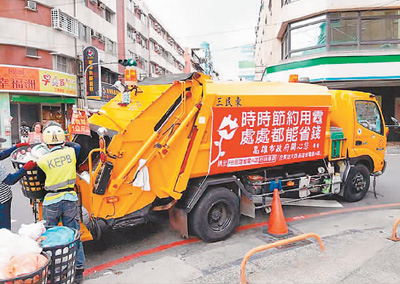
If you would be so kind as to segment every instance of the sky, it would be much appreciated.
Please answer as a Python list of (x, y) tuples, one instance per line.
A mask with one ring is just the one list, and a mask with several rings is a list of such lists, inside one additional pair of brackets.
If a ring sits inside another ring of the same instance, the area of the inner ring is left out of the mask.
[(211, 54), (215, 71), (219, 73), (222, 80), (238, 80), (238, 62), (240, 59), (240, 46), (255, 43), (255, 28), (257, 24), (260, 0), (204, 0), (200, 1), (186, 0), (142, 0), (157, 18), (162, 26), (173, 36), (182, 47), (199, 47), (204, 40), (210, 44)]

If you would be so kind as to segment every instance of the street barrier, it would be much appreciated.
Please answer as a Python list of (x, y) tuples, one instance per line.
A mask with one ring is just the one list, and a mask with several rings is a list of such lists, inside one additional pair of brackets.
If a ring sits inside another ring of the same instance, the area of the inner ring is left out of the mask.
[(309, 234), (304, 234), (290, 238), (282, 240), (277, 241), (269, 244), (256, 247), (247, 252), (242, 261), (240, 269), (241, 269), (241, 283), (244, 284), (248, 283), (246, 277), (245, 267), (247, 263), (247, 262), (252, 255), (258, 252), (264, 251), (268, 249), (284, 245), (306, 239), (312, 237), (313, 237), (317, 240), (322, 251), (324, 251), (325, 248), (322, 242), (322, 241), (318, 235), (314, 233), (307, 233)]

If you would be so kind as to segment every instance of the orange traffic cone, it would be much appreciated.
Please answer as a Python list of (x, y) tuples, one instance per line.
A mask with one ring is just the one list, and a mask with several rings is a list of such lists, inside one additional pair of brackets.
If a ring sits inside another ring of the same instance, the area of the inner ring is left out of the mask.
[(270, 216), (269, 220), (268, 231), (269, 234), (279, 236), (283, 236), (288, 234), (288, 229), (283, 212), (279, 195), (278, 189), (275, 188), (274, 190), (272, 203)]

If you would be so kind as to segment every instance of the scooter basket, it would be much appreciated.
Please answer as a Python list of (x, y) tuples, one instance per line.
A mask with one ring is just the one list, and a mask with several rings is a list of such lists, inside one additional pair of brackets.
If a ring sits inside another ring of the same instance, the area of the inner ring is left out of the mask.
[(43, 251), (50, 255), (51, 259), (48, 271), (47, 283), (52, 284), (56, 283), (59, 284), (70, 284), (74, 283), (75, 273), (75, 268), (77, 252), (80, 237), (80, 233), (75, 229), (69, 228), (75, 231), (75, 237), (73, 241), (64, 245), (62, 245), (51, 247), (44, 247)]
[[(37, 178), (37, 169), (29, 171), (24, 175), (20, 181), (22, 191), (24, 196), (31, 199), (43, 199), (46, 194), (44, 187), (44, 183), (39, 181)], [(19, 153), (30, 152), (32, 148), (29, 146), (25, 146), (16, 149), (11, 155), (11, 160), (13, 167), (17, 170), (21, 169), (24, 166), (25, 162), (21, 162), (17, 161), (17, 157)]]
[(34, 283), (35, 284), (46, 284), (48, 280), (48, 270), (50, 262), (50, 256), (46, 253), (42, 252), (41, 254), (47, 258), (47, 261), (45, 265), (37, 270), (31, 273), (25, 275), (10, 279), (0, 279), (0, 284), (30, 284)]

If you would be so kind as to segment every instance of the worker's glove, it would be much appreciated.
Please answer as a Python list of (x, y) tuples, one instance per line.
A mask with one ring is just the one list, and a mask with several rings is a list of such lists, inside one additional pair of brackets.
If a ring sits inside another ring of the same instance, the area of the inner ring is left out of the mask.
[(27, 143), (17, 143), (16, 146), (18, 148), (26, 146), (29, 146), (31, 144)]
[(23, 167), (24, 170), (26, 171), (36, 169), (37, 165), (37, 163), (33, 161), (28, 161)]

